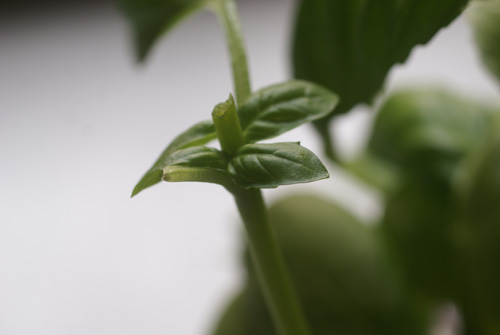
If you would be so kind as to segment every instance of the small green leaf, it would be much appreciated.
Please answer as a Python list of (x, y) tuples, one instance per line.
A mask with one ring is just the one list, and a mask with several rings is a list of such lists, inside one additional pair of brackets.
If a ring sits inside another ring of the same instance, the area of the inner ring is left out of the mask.
[(231, 181), (227, 172), (227, 164), (226, 155), (222, 152), (214, 148), (210, 148), (202, 146), (196, 146), (178, 150), (174, 152), (158, 165), (163, 171), (162, 180), (170, 182), (183, 182), (192, 181), (213, 183), (225, 186), (230, 192), (234, 185)]
[(341, 113), (346, 112), (359, 103), (370, 103), (376, 93), (380, 90), (388, 72), (395, 64), (404, 62), (414, 47), (419, 44), (427, 43), (439, 30), (447, 25), (460, 14), (467, 4), (468, 0), (309, 0), (301, 0), (299, 6), (293, 48), (293, 64), (295, 76), (300, 79), (310, 80), (319, 83), (339, 94), (341, 100), (336, 112)]
[(137, 58), (142, 61), (146, 56), (158, 38), (181, 20), (205, 6), (208, 1), (202, 0), (120, 0), (120, 4), (123, 11), (130, 21), (132, 26), (135, 39)]
[(254, 142), (265, 139), (272, 138), (303, 124), (323, 117), (332, 112), (338, 101), (337, 95), (318, 85), (303, 81), (292, 81), (270, 86), (260, 90), (251, 96), (249, 100), (241, 107), (238, 113), (246, 142)]
[(176, 137), (170, 144), (162, 155), (168, 152), (172, 152), (176, 150), (192, 146), (202, 145), (207, 143), (212, 140), (216, 139), (216, 135), (215, 128), (211, 120), (207, 120), (199, 123), (193, 126), (187, 130)]
[(239, 186), (245, 188), (273, 188), (284, 185), (310, 182), (330, 177), (328, 172), (319, 159), (312, 152), (296, 143), (276, 143), (272, 144), (247, 144), (238, 149), (229, 164), (228, 170), (235, 183)]
[[(155, 184), (162, 180), (170, 180), (164, 176), (167, 169), (173, 167), (186, 167), (185, 172), (189, 172), (189, 168), (195, 169), (198, 176), (205, 170), (215, 170), (225, 172), (227, 166), (227, 162), (224, 154), (220, 151), (214, 148), (210, 148), (202, 146), (195, 146), (175, 151), (165, 157), (160, 161), (149, 171), (146, 174), (135, 187), (132, 194), (132, 197), (142, 190)], [(197, 180), (202, 181), (210, 182), (210, 180)], [(181, 180), (173, 180), (177, 182)]]
[(215, 129), (212, 121), (207, 120), (199, 123), (190, 128), (176, 137), (155, 162), (152, 167), (140, 180), (135, 187), (132, 193), (132, 197), (134, 196), (144, 189), (154, 185), (161, 181), (163, 172), (162, 171), (162, 165), (169, 155), (177, 150), (194, 146), (202, 145), (216, 138)]
[(472, 2), (470, 10), (468, 12), (470, 20), (474, 28), (476, 41), (480, 50), (483, 61), (486, 66), (498, 80), (500, 83), (500, 0), (478, 0)]
[(143, 190), (152, 186), (160, 182), (162, 178), (163, 172), (161, 169), (152, 169), (147, 172), (135, 186), (132, 192), (131, 197), (133, 197)]
[(199, 167), (216, 169), (225, 170), (227, 165), (225, 157), (223, 153), (216, 149), (203, 146), (195, 146), (175, 151), (168, 156), (161, 162), (156, 167), (163, 169), (169, 166), (178, 166)]

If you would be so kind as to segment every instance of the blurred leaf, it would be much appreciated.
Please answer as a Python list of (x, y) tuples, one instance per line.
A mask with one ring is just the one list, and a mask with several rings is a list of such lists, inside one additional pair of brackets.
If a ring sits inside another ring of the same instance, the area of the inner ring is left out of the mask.
[(380, 109), (375, 121), (371, 136), (369, 140), (368, 148), (371, 153), (389, 161), (400, 168), (406, 173), (423, 176), (436, 177), (448, 181), (453, 177), (458, 163), (466, 153), (475, 150), (484, 138), (493, 112), (491, 108), (461, 98), (441, 90), (414, 90), (396, 93), (390, 96)]
[(496, 78), (500, 81), (500, 0), (477, 0), (472, 2), (468, 15), (474, 28), (476, 41), (480, 50), (483, 61), (486, 66)]
[(480, 104), (469, 101), (441, 90), (404, 91), (393, 95), (384, 104), (377, 115), (368, 147), (370, 154), (387, 161), (398, 169), (401, 177), (399, 189), (388, 197), (382, 229), (408, 280), (419, 292), (434, 300), (452, 299), (457, 297), (460, 285), (456, 269), (456, 245), (454, 219), (455, 208), (454, 183), (460, 171), (460, 164), (467, 155), (477, 150), (484, 140), (493, 115), (493, 110)]
[(498, 114), (490, 129), (488, 138), (479, 150), (471, 155), (465, 165), (464, 177), (461, 182), (462, 200), (458, 215), (460, 239), (462, 250), (462, 273), (467, 285), (464, 286), (465, 296), (464, 295), (466, 329), (474, 328), (477, 334), (496, 334), (500, 332), (500, 195), (500, 118)]
[(384, 195), (388, 195), (393, 194), (397, 189), (398, 191), (401, 182), (401, 178), (399, 169), (389, 162), (369, 152), (364, 152), (351, 161), (344, 163), (343, 167), (347, 168), (347, 171), (353, 174), (362, 181), (381, 192)]
[(245, 286), (233, 299), (224, 311), (213, 333), (215, 335), (275, 335), (275, 328), (268, 313), (256, 282), (251, 279)]
[(428, 180), (408, 177), (400, 186), (399, 190), (388, 197), (383, 220), (380, 228), (398, 265), (403, 271), (405, 280), (421, 295), (430, 301), (441, 302), (456, 298), (459, 287), (459, 277), (455, 269), (456, 259), (456, 248), (454, 236), (453, 215), (454, 211), (452, 190), (449, 185), (438, 180)]
[(383, 1), (363, 0), (302, 0), (299, 5), (293, 48), (293, 64), (295, 77), (316, 82), (338, 93), (341, 100), (336, 113), (346, 112), (359, 103), (370, 103), (375, 95), (380, 89), (388, 72), (395, 64), (404, 62), (415, 45), (427, 43), (442, 27), (446, 26), (456, 18), (466, 6), (468, 0), (387, 0)]
[[(349, 335), (426, 335), (428, 310), (423, 306), (419, 306), (408, 294), (391, 265), (383, 246), (375, 233), (337, 205), (318, 197), (308, 196), (296, 196), (281, 201), (270, 208), (270, 219), (280, 247), (283, 253), (295, 287), (310, 325), (312, 334), (319, 335), (344, 334)], [(244, 289), (225, 311), (214, 335), (276, 335), (257, 284), (256, 274), (247, 259), (246, 268), (249, 273)]]
[(132, 26), (135, 40), (135, 46), (137, 57), (141, 62), (145, 58), (158, 38), (183, 19), (189, 15), (200, 9), (207, 4), (207, 0), (119, 0), (121, 8), (129, 20)]
[(306, 123), (323, 117), (331, 113), (338, 101), (338, 97), (333, 93), (326, 89), (318, 85), (303, 81), (291, 81), (267, 87), (256, 92), (250, 98), (238, 111), (240, 122), (244, 131), (244, 135), (247, 142), (254, 142), (274, 137)]
[(247, 144), (238, 149), (229, 164), (228, 170), (235, 183), (239, 186), (245, 188), (273, 188), (284, 185), (310, 182), (330, 177), (328, 172), (319, 159), (310, 151), (296, 143), (275, 143), (271, 144)]

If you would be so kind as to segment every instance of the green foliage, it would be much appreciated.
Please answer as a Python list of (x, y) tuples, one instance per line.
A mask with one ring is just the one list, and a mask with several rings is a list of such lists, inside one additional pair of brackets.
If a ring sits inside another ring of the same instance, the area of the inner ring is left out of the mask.
[(119, 0), (121, 8), (129, 20), (132, 26), (135, 40), (135, 49), (138, 60), (142, 61), (147, 55), (157, 39), (176, 24), (189, 15), (207, 5), (208, 1), (204, 0)]
[[(384, 217), (378, 228), (368, 228), (334, 204), (315, 197), (301, 196), (282, 201), (271, 210), (272, 222), (314, 334), (375, 335), (420, 335), (428, 332), (430, 308), (442, 301), (453, 301), (460, 305), (467, 335), (500, 333), (500, 219), (500, 120), (490, 108), (440, 90), (429, 89), (401, 92), (393, 95), (381, 106), (366, 151), (356, 161), (343, 165), (381, 189), (386, 197)], [(159, 37), (182, 19), (204, 7), (212, 9), (223, 27), (230, 52), (237, 106), (232, 97), (214, 109), (212, 121), (200, 122), (175, 138), (134, 188), (132, 196), (160, 181), (196, 181), (220, 184), (233, 193), (248, 231), (252, 248), (261, 247), (259, 254), (265, 257), (275, 250), (259, 188), (267, 188), (328, 178), (328, 171), (314, 154), (297, 143), (257, 144), (253, 142), (272, 138), (308, 122), (315, 121), (330, 157), (337, 160), (327, 122), (335, 115), (347, 112), (359, 103), (370, 103), (382, 87), (387, 74), (394, 65), (405, 61), (415, 46), (426, 43), (464, 10), (469, 0), (348, 0), (300, 0), (292, 50), (295, 77), (312, 81), (296, 80), (266, 87), (252, 94), (243, 42), (235, 4), (232, 0), (119, 0), (133, 27), (138, 58), (143, 60)], [(245, 287), (228, 308), (216, 331), (216, 335), (275, 335), (274, 325), (283, 325), (301, 335), (307, 333), (304, 321), (300, 320), (301, 330), (275, 315), (291, 315), (300, 309), (276, 301), (294, 302), (293, 294), (269, 294), (269, 286), (264, 279), (260, 284), (268, 288), (262, 291), (257, 280), (274, 275), (287, 287), (278, 255), (257, 260), (259, 274), (247, 265), (249, 275)], [(475, 0), (471, 6), (470, 16), (484, 63), (500, 80), (500, 0)], [(275, 312), (273, 323), (264, 303), (277, 297), (271, 306)], [(223, 150), (204, 146), (217, 137)]]
[(489, 132), (488, 138), (477, 152), (471, 154), (465, 165), (464, 178), (460, 186), (461, 192), (460, 210), (457, 215), (459, 226), (461, 266), (465, 287), (463, 300), (465, 316), (470, 334), (495, 334), (500, 333), (500, 205), (500, 118), (498, 114)]
[[(383, 246), (373, 230), (365, 226), (336, 204), (314, 196), (296, 196), (281, 201), (270, 208), (272, 226), (285, 257), (288, 268), (310, 324), (312, 333), (316, 335), (344, 334), (355, 335), (417, 335), (425, 334), (428, 310), (418, 304), (406, 290), (388, 259)], [(249, 276), (243, 290), (227, 308), (214, 334), (219, 335), (275, 335), (257, 283), (256, 274), (247, 262), (247, 269)]]
[(494, 76), (500, 81), (500, 26), (498, 22), (500, 21), (500, 0), (475, 0), (472, 4), (468, 13), (473, 26), (474, 27), (476, 40), (484, 63)]
[(166, 166), (165, 163), (170, 155), (177, 150), (193, 146), (202, 145), (216, 138), (215, 128), (214, 127), (212, 121), (203, 121), (193, 126), (175, 138), (171, 143), (162, 153), (152, 166), (141, 179), (134, 188), (131, 196), (133, 197), (144, 189), (154, 185), (161, 181), (163, 173), (162, 169)]
[(163, 168), (167, 166), (179, 166), (198, 167), (218, 169), (225, 169), (226, 161), (224, 154), (220, 151), (216, 149), (203, 146), (196, 146), (174, 151), (170, 156), (166, 157), (164, 161), (160, 163), (160, 168)]
[(368, 145), (368, 149), (370, 154), (391, 164), (399, 173), (401, 177), (394, 192), (388, 195), (383, 223), (381, 228), (393, 253), (404, 271), (408, 282), (420, 292), (434, 300), (442, 300), (456, 298), (459, 285), (456, 269), (456, 243), (454, 233), (455, 198), (453, 186), (463, 158), (478, 148), (483, 141), (493, 114), (491, 109), (480, 104), (469, 101), (441, 90), (427, 90), (399, 92), (389, 97), (377, 115)]
[[(375, 95), (381, 88), (388, 72), (395, 64), (404, 62), (415, 45), (426, 43), (443, 27), (457, 17), (467, 4), (468, 0), (387, 0), (383, 1), (363, 0), (302, 0), (299, 5), (298, 14), (296, 21), (293, 49), (293, 70), (296, 78), (309, 80), (320, 84), (338, 93), (341, 100), (339, 106), (329, 118), (316, 123), (325, 141), (329, 141), (329, 132), (325, 130), (328, 119), (337, 114), (346, 112), (359, 103), (370, 103)], [(323, 144), (328, 148), (332, 143)]]
[(318, 85), (309, 82), (301, 81), (290, 81), (267, 87), (256, 92), (250, 98), (239, 110), (239, 116), (242, 127), (244, 130), (244, 136), (247, 142), (254, 142), (274, 137), (308, 122), (321, 118), (331, 113), (338, 102), (338, 97), (330, 91)]
[[(167, 168), (174, 166), (194, 167), (198, 169), (194, 170), (184, 170), (184, 180), (180, 174), (180, 169), (173, 170), (178, 174), (176, 181), (200, 181), (220, 183), (221, 174), (205, 174), (198, 168), (208, 168), (229, 171), (227, 178), (231, 177), (238, 186), (246, 188), (272, 188), (282, 185), (309, 182), (329, 177), (326, 169), (313, 153), (297, 144), (287, 143), (248, 145), (244, 146), (237, 153), (233, 153), (244, 139), (247, 143), (262, 139), (274, 137), (305, 123), (322, 117), (330, 112), (337, 102), (336, 95), (317, 85), (303, 81), (292, 81), (264, 88), (256, 93), (236, 112), (236, 107), (232, 96), (224, 103), (217, 105), (214, 110), (215, 116), (223, 116), (229, 108), (234, 109), (236, 119), (232, 121), (233, 126), (224, 126), (218, 130), (223, 137), (221, 143), (237, 146), (225, 153), (229, 155), (225, 160), (222, 152), (200, 146), (218, 137), (213, 121), (204, 121), (195, 125), (175, 138), (134, 188), (132, 196), (147, 188), (160, 182)], [(244, 138), (240, 140), (237, 133), (242, 131)], [(241, 120), (241, 130), (235, 127)], [(162, 179), (167, 181), (175, 181), (171, 177)], [(213, 176), (217, 181), (211, 179)]]
[(368, 146), (370, 152), (386, 160), (404, 170), (406, 174), (425, 176), (449, 181), (453, 176), (458, 163), (466, 153), (476, 149), (483, 139), (488, 127), (492, 113), (492, 109), (438, 89), (426, 89), (401, 92), (391, 95), (384, 103), (376, 117)]
[(329, 174), (319, 159), (310, 151), (301, 146), (297, 143), (275, 143), (271, 144), (248, 144), (240, 147), (229, 164), (228, 170), (235, 183), (239, 186), (245, 188), (273, 188), (283, 185), (310, 182), (322, 179), (328, 178)]
[(449, 186), (441, 182), (408, 178), (400, 185), (398, 191), (388, 197), (385, 208), (385, 212), (380, 229), (396, 262), (403, 271), (406, 281), (421, 295), (431, 301), (438, 302), (449, 300), (456, 298), (459, 285), (456, 269), (456, 258), (453, 221), (453, 196)]

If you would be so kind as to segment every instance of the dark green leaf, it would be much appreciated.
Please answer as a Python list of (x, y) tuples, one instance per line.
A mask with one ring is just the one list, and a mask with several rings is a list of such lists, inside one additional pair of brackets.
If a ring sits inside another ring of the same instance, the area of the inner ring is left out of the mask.
[(206, 5), (207, 0), (120, 0), (120, 4), (123, 11), (130, 21), (132, 26), (135, 40), (137, 56), (139, 60), (143, 60), (146, 56), (158, 38), (178, 22), (192, 13)]
[(194, 146), (202, 145), (216, 138), (215, 129), (212, 121), (204, 121), (195, 125), (175, 138), (168, 147), (164, 150), (160, 156), (155, 162), (152, 167), (141, 179), (137, 184), (132, 193), (132, 197), (144, 189), (154, 185), (161, 181), (162, 175), (163, 164), (169, 155), (173, 152), (177, 150)]
[(303, 124), (323, 117), (332, 112), (338, 101), (338, 97), (333, 93), (326, 89), (318, 85), (303, 81), (292, 81), (270, 86), (256, 92), (239, 110), (239, 116), (245, 139), (248, 142), (253, 142), (274, 137)]
[(450, 185), (438, 180), (428, 180), (411, 176), (401, 181), (398, 190), (387, 197), (384, 216), (380, 227), (383, 235), (388, 243), (389, 250), (397, 264), (404, 273), (404, 280), (418, 291), (433, 299), (442, 300), (453, 300), (459, 291), (460, 284), (454, 266), (454, 258), (456, 253), (454, 236), (453, 215), (453, 195)]
[(388, 98), (377, 115), (369, 144), (370, 152), (385, 159), (408, 172), (437, 177), (443, 179), (450, 180), (461, 158), (467, 153), (476, 149), (479, 144), (484, 139), (493, 111), (481, 104), (458, 97), (442, 90), (416, 90), (397, 93)]
[(275, 143), (273, 144), (247, 144), (238, 149), (229, 164), (228, 170), (235, 183), (240, 186), (246, 188), (273, 188), (283, 185), (310, 182), (317, 180), (328, 178), (329, 174), (319, 159), (310, 151), (296, 143)]
[(461, 261), (463, 278), (466, 282), (467, 291), (465, 317), (466, 322), (476, 323), (469, 328), (477, 327), (477, 334), (495, 334), (500, 330), (500, 267), (500, 117), (498, 115), (490, 128), (488, 138), (477, 152), (471, 155), (464, 165), (464, 177), (461, 181), (462, 200), (457, 217), (460, 224), (460, 243), (463, 251)]
[(375, 94), (379, 91), (390, 68), (394, 65), (405, 61), (414, 46), (426, 43), (443, 27), (449, 24), (466, 6), (468, 0), (386, 0), (382, 1), (368, 0), (302, 0), (299, 6), (293, 49), (293, 63), (295, 76), (300, 79), (310, 80), (321, 84), (339, 94), (341, 100), (336, 112), (346, 112), (360, 102), (370, 103)]
[(485, 139), (492, 117), (492, 110), (482, 105), (451, 94), (441, 90), (422, 90), (397, 93), (390, 97), (381, 108), (376, 118), (372, 135), (369, 141), (369, 153), (393, 165), (400, 173), (399, 188), (389, 195), (386, 201), (386, 210), (381, 227), (390, 244), (391, 252), (405, 273), (407, 282), (419, 291), (434, 299), (443, 300), (457, 299), (462, 284), (456, 270), (455, 207), (454, 181), (459, 174), (461, 163), (465, 157), (479, 148)]
[(496, 77), (500, 82), (500, 1), (496, 0), (478, 0), (473, 2), (472, 2), (470, 10), (468, 13), (474, 27), (476, 40), (480, 50), (482, 59), (487, 67)]

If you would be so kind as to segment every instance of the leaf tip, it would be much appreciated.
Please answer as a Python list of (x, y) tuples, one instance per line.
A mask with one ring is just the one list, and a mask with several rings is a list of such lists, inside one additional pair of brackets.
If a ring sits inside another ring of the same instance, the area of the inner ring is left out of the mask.
[(142, 188), (139, 188), (139, 184), (135, 186), (130, 196), (130, 198), (132, 198), (142, 191)]
[(151, 170), (146, 173), (136, 185), (133, 190), (131, 195), (131, 199), (133, 197), (145, 189), (154, 185), (161, 181), (162, 174), (162, 170)]

